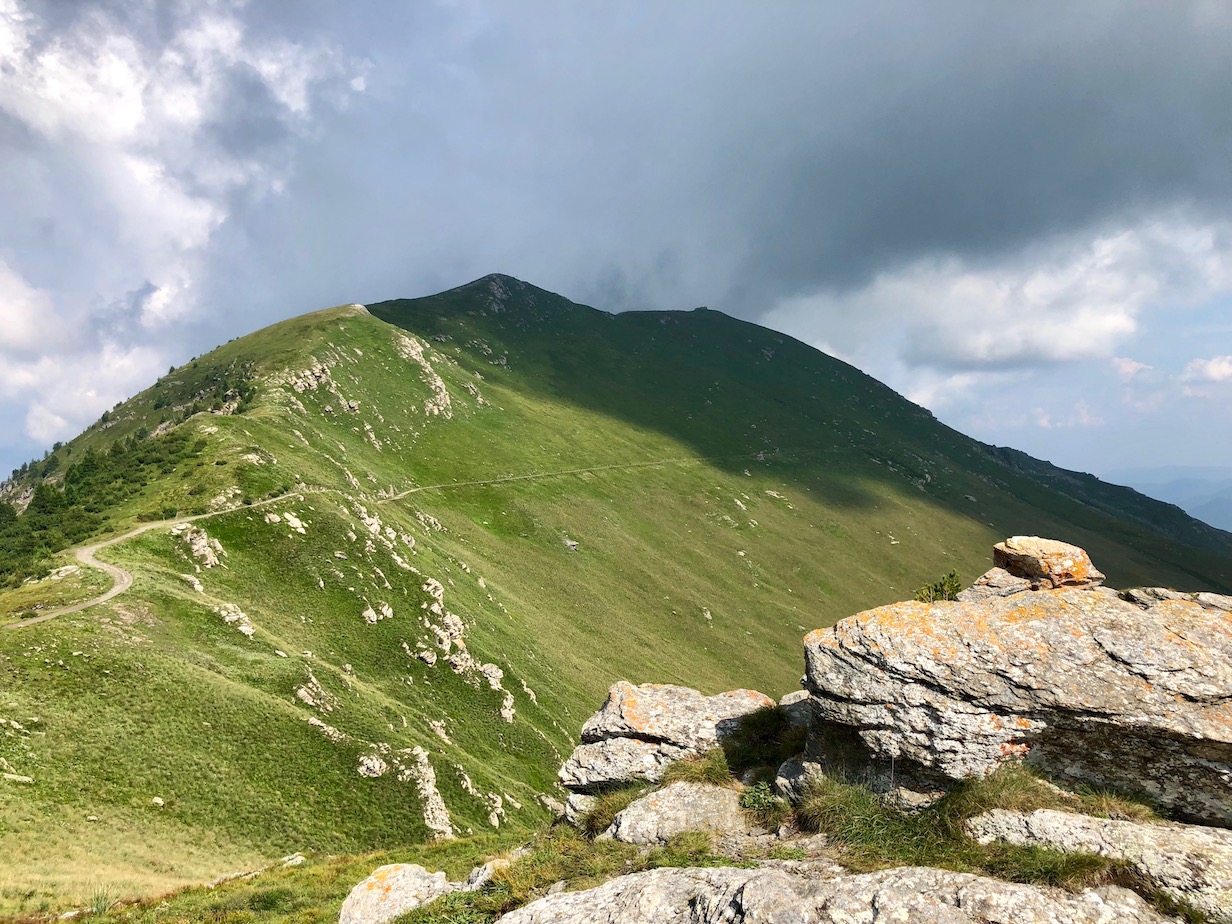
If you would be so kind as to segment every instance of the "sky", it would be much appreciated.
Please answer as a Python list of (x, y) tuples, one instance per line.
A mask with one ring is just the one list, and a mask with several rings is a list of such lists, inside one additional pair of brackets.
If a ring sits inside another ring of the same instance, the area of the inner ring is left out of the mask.
[(729, 2), (722, 0), (539, 2), (316, 0), (0, 0), (0, 473), (38, 456), (189, 357), (272, 322), (330, 305), (426, 295), (499, 271), (606, 310), (709, 307), (783, 331), (863, 369), (970, 436), (1093, 473), (1143, 466), (1227, 464), (1232, 452), (1232, 5), (1222, 0), (1035, 2)]

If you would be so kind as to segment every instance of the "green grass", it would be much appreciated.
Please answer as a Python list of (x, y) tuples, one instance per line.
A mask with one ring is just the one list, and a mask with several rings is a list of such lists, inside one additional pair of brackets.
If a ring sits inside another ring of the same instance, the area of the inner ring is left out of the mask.
[(763, 707), (744, 717), (741, 722), (723, 742), (723, 749), (733, 772), (739, 775), (750, 770), (760, 770), (771, 776), (783, 762), (803, 753), (807, 730), (802, 726), (791, 724), (783, 707)]
[[(924, 581), (954, 569), (966, 582), (986, 569), (992, 544), (1010, 534), (1039, 533), (1083, 544), (1113, 582), (1232, 587), (1232, 550), (1175, 513), (1124, 491), (1069, 480), (961, 436), (853, 369), (781, 336), (714, 313), (605, 315), (529, 289), (492, 312), (485, 283), (429, 299), (315, 313), (256, 332), (176, 369), (54, 454), (57, 473), (121, 442), (141, 457), (139, 433), (181, 420), (168, 436), (191, 449), (148, 480), (121, 478), (89, 529), (116, 536), (148, 517), (223, 510), (198, 524), (223, 546), (222, 566), (197, 571), (184, 542), (160, 527), (101, 553), (136, 574), (134, 589), (104, 606), (0, 635), (0, 718), (18, 720), (27, 732), (0, 735), (0, 755), (35, 784), (0, 786), (0, 914), (83, 906), (98, 887), (129, 895), (164, 891), (300, 850), (331, 854), (391, 849), (427, 836), (416, 786), (391, 773), (375, 779), (358, 775), (361, 757), (424, 748), (458, 833), (532, 833), (549, 816), (535, 794), (549, 792), (582, 724), (615, 680), (680, 683), (711, 693), (743, 686), (776, 695), (798, 686), (802, 633), (909, 594)], [(799, 733), (770, 712), (725, 754), (732, 770), (770, 768), (799, 748)], [(503, 673), (498, 692), (477, 672), (454, 673), (426, 620), (434, 603), (429, 578), (442, 586), (445, 607), (463, 621), (468, 656)], [(207, 407), (240, 382), (250, 389), (241, 414), (192, 413), (197, 394)], [(296, 698), (310, 671), (332, 699), (327, 713)], [(39, 584), (3, 596), (12, 613), (54, 596)], [(254, 628), (249, 639), (215, 611), (238, 605)], [(414, 333), (432, 371), (404, 355), (403, 334)], [(444, 387), (452, 416), (431, 415), (424, 406)], [(361, 614), (385, 604), (395, 615), (369, 625)], [(306, 381), (305, 370), (325, 365), (330, 379)], [(500, 715), (507, 694), (517, 715), (511, 724)], [(304, 534), (287, 527), (286, 513), (305, 522)], [(337, 741), (308, 720), (335, 728)]]
[(980, 845), (965, 835), (963, 823), (978, 814), (996, 808), (1025, 812), (1043, 808), (1089, 811), (1097, 805), (1116, 813), (1114, 817), (1144, 816), (1142, 807), (1105, 796), (1071, 796), (1052, 788), (1022, 767), (1007, 766), (983, 779), (968, 779), (927, 808), (913, 814), (901, 812), (865, 786), (820, 775), (809, 781), (795, 812), (804, 829), (823, 832), (838, 849), (842, 864), (860, 873), (899, 866), (927, 866), (992, 876), (1006, 880), (1080, 889), (1106, 882), (1127, 880), (1126, 865), (1088, 853), (1068, 853), (1040, 847), (1021, 847), (1000, 843)]
[(722, 748), (714, 748), (700, 756), (681, 759), (673, 762), (664, 768), (662, 779), (664, 785), (676, 782), (686, 782), (708, 784), (719, 786), (729, 786), (733, 784), (732, 771)]
[[(105, 574), (90, 568), (81, 567), (58, 578), (50, 577), (29, 580), (15, 587), (0, 590), (0, 626), (10, 619), (14, 621), (38, 615), (42, 612), (88, 600), (100, 594), (110, 586), (110, 581)], [(78, 566), (69, 556), (58, 556), (44, 561), (44, 566), (54, 573), (57, 569)]]

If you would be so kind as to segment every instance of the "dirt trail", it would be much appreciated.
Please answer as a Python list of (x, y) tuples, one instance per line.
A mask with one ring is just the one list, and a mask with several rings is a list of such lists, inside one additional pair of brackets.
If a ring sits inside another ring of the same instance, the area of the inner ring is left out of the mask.
[[(113, 578), (113, 586), (103, 594), (85, 601), (48, 611), (37, 616), (0, 627), (4, 629), (18, 629), (38, 624), (106, 602), (130, 589), (133, 583), (133, 575), (121, 567), (98, 560), (95, 555), (100, 550), (136, 537), (151, 530), (194, 522), (240, 510), (256, 508), (294, 498), (304, 501), (304, 493), (317, 493), (335, 490), (328, 488), (317, 488), (302, 492), (290, 493), (244, 505), (240, 505), (207, 513), (146, 523), (126, 533), (75, 550), (75, 557), (82, 565), (102, 571)], [(455, 488), (486, 486), (512, 482), (535, 480), (578, 474), (709, 461), (719, 458), (741, 458), (748, 454), (726, 457), (690, 457), (631, 463), (613, 464), (549, 472), (504, 476), (492, 479), (448, 483), (415, 487), (376, 501), (380, 504), (400, 500), (414, 493)]]
[(149, 531), (197, 521), (241, 510), (259, 507), (293, 498), (304, 501), (304, 494), (296, 492), (282, 495), (245, 505), (241, 505), (207, 513), (146, 523), (126, 533), (75, 550), (75, 558), (81, 564), (104, 572), (113, 578), (113, 586), (103, 594), (85, 601), (51, 610), (34, 617), (4, 625), (4, 629), (18, 629), (41, 623), (103, 603), (127, 591), (133, 585), (133, 575), (123, 568), (97, 559), (96, 553), (105, 548), (136, 537)]

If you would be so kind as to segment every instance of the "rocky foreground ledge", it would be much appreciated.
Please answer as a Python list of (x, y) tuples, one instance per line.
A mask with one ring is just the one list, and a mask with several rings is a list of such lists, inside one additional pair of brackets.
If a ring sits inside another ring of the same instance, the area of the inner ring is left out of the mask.
[[(569, 797), (564, 816), (605, 838), (653, 851), (681, 836), (705, 837), (716, 853), (744, 867), (665, 868), (625, 875), (584, 891), (569, 892), (565, 881), (500, 919), (515, 924), (603, 921), (612, 924), (907, 921), (919, 924), (1101, 924), (1178, 921), (1167, 913), (1184, 910), (1190, 920), (1232, 922), (1232, 619), (1232, 597), (1155, 588), (1112, 591), (1083, 550), (1054, 541), (1017, 536), (995, 547), (993, 568), (953, 601), (899, 603), (862, 613), (805, 637), (806, 688), (778, 701), (748, 689), (710, 696), (683, 687), (619, 682), (582, 730), (581, 742), (559, 773)], [(918, 812), (966, 780), (996, 779), (998, 770), (1024, 763), (1054, 782), (1026, 779), (1049, 800), (1049, 809), (993, 807), (965, 818), (958, 836), (965, 844), (1013, 845), (1114, 860), (1142, 894), (1112, 885), (1070, 891), (909, 865), (856, 875), (845, 868), (843, 850), (801, 829), (809, 792), (829, 780), (881, 793), (881, 801)], [(357, 887), (343, 908), (342, 924), (378, 924), (449, 891), (482, 890), (508, 859), (477, 868), (467, 883), (452, 883), (419, 867), (385, 868)], [(721, 779), (699, 769), (742, 740), (746, 758), (750, 728), (767, 727), (767, 715), (779, 724), (780, 740), (799, 741), (799, 725), (807, 726), (807, 744), (787, 761)], [(1069, 794), (1067, 784), (1144, 797), (1174, 819), (1100, 817), (1099, 798)], [(615, 792), (626, 792), (621, 809), (595, 825), (599, 806)], [(774, 776), (777, 799), (756, 778)], [(408, 884), (402, 891), (387, 887), (395, 878)], [(780, 813), (748, 810), (781, 804)]]
[(821, 762), (854, 740), (868, 752), (862, 757), (885, 773), (891, 760), (900, 772), (937, 787), (967, 777), (984, 775), (1008, 760), (1026, 760), (1059, 782), (1107, 787), (1138, 794), (1185, 819), (1227, 826), (1232, 817), (1232, 597), (1140, 590), (1121, 597), (1107, 589), (1082, 550), (1054, 542), (1016, 538), (996, 546), (999, 563), (955, 602), (901, 602), (860, 614), (805, 637), (806, 681), (813, 713), (807, 758)]

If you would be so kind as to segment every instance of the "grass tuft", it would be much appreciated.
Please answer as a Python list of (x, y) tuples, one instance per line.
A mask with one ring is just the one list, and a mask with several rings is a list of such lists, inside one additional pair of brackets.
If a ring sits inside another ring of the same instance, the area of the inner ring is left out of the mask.
[(1040, 847), (1021, 847), (1003, 844), (980, 845), (966, 835), (962, 827), (967, 819), (995, 807), (1026, 812), (1041, 808), (1074, 808), (1074, 802), (1021, 767), (1008, 766), (983, 779), (966, 781), (936, 803), (913, 816), (898, 811), (865, 786), (821, 776), (809, 781), (796, 812), (802, 827), (825, 833), (841, 851), (843, 864), (856, 871), (865, 872), (899, 866), (927, 866), (992, 876), (1010, 881), (1050, 885), (1074, 890), (1108, 882), (1124, 876), (1125, 864), (1088, 853), (1067, 853)]
[(678, 782), (704, 783), (719, 786), (733, 786), (733, 776), (723, 749), (715, 748), (700, 756), (685, 758), (674, 762), (665, 767), (662, 779), (663, 785)]
[(88, 914), (92, 916), (103, 916), (118, 904), (117, 899), (110, 889), (104, 888), (97, 888), (92, 894), (88, 906)]
[(646, 793), (649, 789), (648, 785), (637, 783), (609, 790), (598, 795), (595, 806), (580, 819), (579, 827), (584, 833), (593, 838), (602, 833), (611, 825), (617, 814), (638, 798)]
[(723, 742), (723, 749), (732, 772), (739, 774), (756, 768), (769, 767), (775, 770), (785, 761), (802, 753), (805, 745), (806, 729), (790, 722), (783, 708), (775, 706), (762, 708), (745, 716), (737, 727)]

